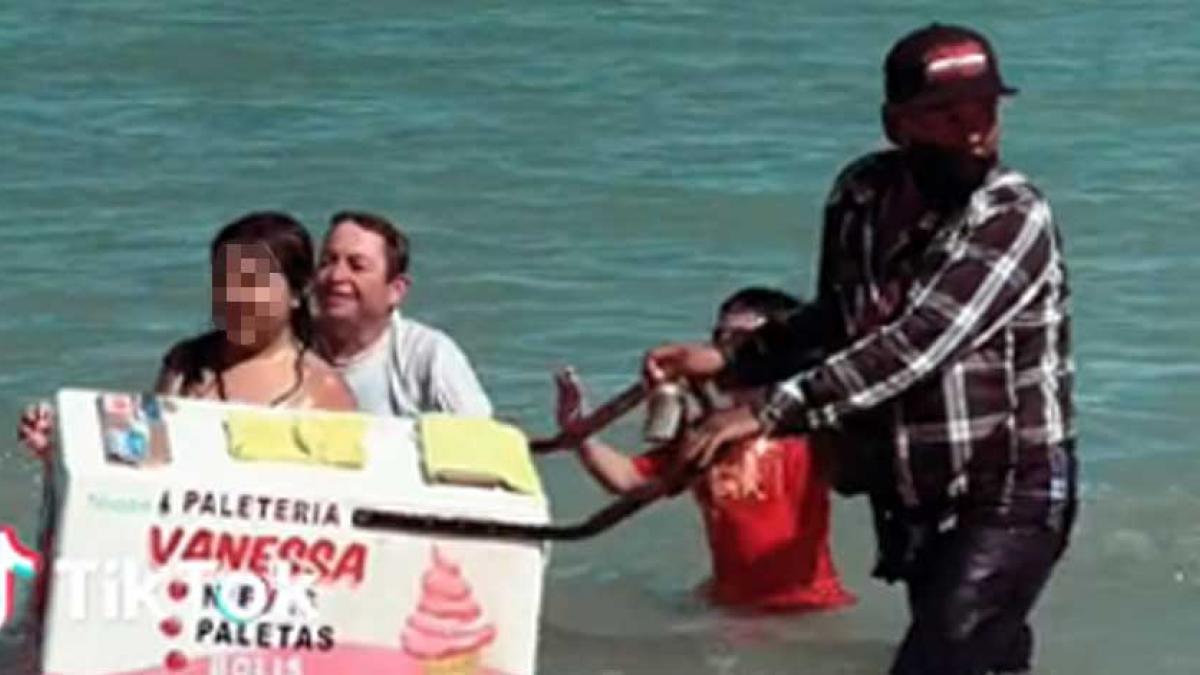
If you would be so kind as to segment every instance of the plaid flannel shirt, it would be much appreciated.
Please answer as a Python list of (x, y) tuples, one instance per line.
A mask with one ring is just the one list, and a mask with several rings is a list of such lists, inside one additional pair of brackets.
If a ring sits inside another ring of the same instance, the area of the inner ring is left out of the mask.
[[(953, 213), (928, 212), (898, 234), (898, 241), (885, 252), (874, 250), (880, 234), (878, 215), (888, 195), (904, 179), (899, 154), (893, 151), (866, 156), (850, 166), (836, 181), (826, 208), (816, 314), (822, 317), (821, 339), (829, 357), (781, 382), (762, 413), (765, 420), (810, 430), (836, 429), (870, 419), (883, 431), (879, 440), (892, 454), (896, 493), (903, 508), (952, 524), (964, 512), (995, 512), (1021, 520), (1045, 520), (1060, 514), (1074, 498), (1075, 472), (1069, 294), (1059, 235), (1046, 200), (1021, 174), (997, 165), (963, 208)], [(753, 367), (753, 355), (734, 355), (731, 371)], [(811, 341), (812, 323), (796, 330), (798, 350)]]

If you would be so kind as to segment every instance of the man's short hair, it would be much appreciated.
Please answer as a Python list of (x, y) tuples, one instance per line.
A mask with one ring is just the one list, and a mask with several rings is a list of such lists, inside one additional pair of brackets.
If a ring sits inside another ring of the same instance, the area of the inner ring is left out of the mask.
[(330, 218), (330, 233), (341, 223), (350, 221), (364, 229), (379, 235), (384, 240), (386, 278), (390, 281), (399, 275), (407, 273), (409, 265), (410, 247), (408, 238), (394, 225), (387, 219), (379, 215), (362, 211), (344, 210), (336, 213)]

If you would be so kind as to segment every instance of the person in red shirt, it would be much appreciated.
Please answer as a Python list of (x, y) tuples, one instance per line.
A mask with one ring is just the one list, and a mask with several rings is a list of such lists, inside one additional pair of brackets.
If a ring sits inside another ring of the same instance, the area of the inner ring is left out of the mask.
[[(741, 441), (693, 483), (692, 491), (701, 510), (711, 553), (712, 577), (703, 587), (711, 601), (722, 606), (765, 611), (797, 611), (831, 609), (852, 604), (856, 599), (841, 585), (829, 547), (830, 515), (829, 487), (817, 466), (804, 436), (759, 437)], [(591, 475), (612, 493), (625, 494), (669, 473), (675, 463), (672, 443), (631, 458), (591, 436), (578, 443), (578, 456)], [(752, 287), (737, 292), (721, 305), (713, 335), (714, 345), (732, 346), (772, 318), (800, 310), (801, 302), (786, 294), (772, 289)], [(583, 415), (582, 385), (569, 367), (556, 373), (558, 424), (567, 434)], [(736, 404), (766, 395), (762, 389), (719, 392)]]

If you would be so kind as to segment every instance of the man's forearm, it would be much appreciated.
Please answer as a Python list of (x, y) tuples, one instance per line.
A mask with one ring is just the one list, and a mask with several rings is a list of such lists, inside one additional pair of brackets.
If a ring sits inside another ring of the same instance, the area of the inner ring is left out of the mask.
[(1039, 210), (1028, 213), (1008, 213), (976, 228), (964, 244), (961, 255), (928, 274), (925, 289), (901, 317), (867, 335), (817, 366), (782, 383), (760, 415), (765, 422), (784, 423), (806, 429), (830, 427), (846, 412), (869, 409), (897, 395), (936, 370), (1028, 300), (1056, 259), (1048, 211)]

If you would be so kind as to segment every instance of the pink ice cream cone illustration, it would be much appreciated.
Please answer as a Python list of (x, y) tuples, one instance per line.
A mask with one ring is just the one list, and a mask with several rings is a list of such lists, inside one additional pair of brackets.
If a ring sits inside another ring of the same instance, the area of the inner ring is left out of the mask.
[(432, 563), (422, 577), (421, 595), (418, 606), (408, 620), (402, 639), (404, 651), (422, 664), (425, 675), (477, 675), (480, 671), (480, 652), (495, 639), (496, 631), (493, 625), (485, 621), (480, 607), (473, 597), (471, 587), (462, 576), (460, 567), (445, 556), (435, 545), (432, 551)]

